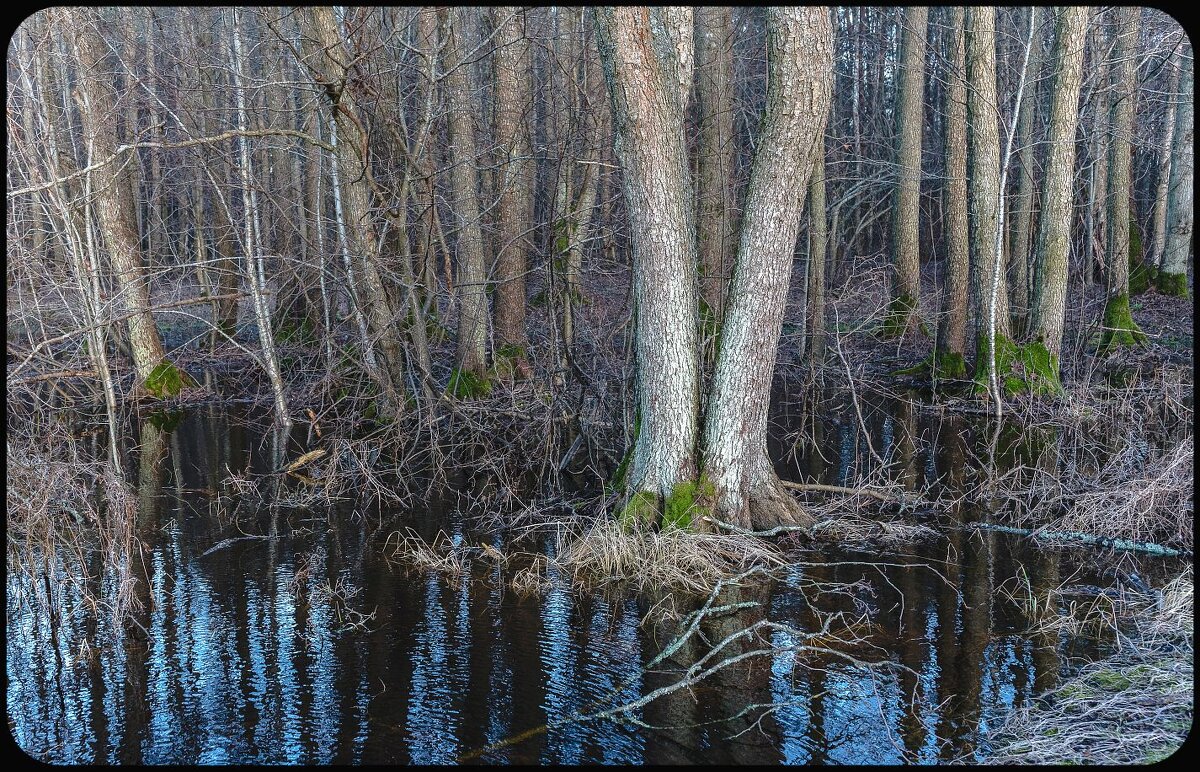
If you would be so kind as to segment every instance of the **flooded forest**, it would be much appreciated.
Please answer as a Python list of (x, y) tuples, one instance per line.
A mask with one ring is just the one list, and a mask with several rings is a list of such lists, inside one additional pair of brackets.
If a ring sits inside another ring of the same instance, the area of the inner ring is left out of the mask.
[(54, 7), (23, 19), (7, 42), (6, 711), (9, 736), (29, 758), (60, 764), (617, 764), (1148, 763), (1174, 755), (1193, 725), (1193, 164), (1194, 51), (1181, 25), (1162, 10), (1130, 7), (626, 7)]

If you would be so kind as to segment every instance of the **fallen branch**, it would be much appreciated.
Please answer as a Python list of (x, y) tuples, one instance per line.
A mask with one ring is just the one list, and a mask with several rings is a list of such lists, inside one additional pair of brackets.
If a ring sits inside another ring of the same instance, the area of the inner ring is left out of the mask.
[(860, 494), (869, 496), (885, 502), (914, 503), (920, 499), (902, 494), (894, 494), (870, 488), (854, 488), (832, 485), (811, 483), (805, 484), (780, 480), (783, 486), (792, 490), (840, 493), (848, 495), (856, 495)]
[(281, 535), (248, 535), (226, 539), (217, 543), (200, 555), (200, 557), (204, 557), (217, 551), (229, 546), (238, 541), (251, 540), (269, 540), (281, 538)]
[(1116, 550), (1138, 552), (1167, 557), (1192, 556), (1192, 551), (1181, 551), (1153, 543), (1132, 541), (1118, 538), (1102, 537), (1079, 532), (1067, 531), (1047, 531), (1043, 529), (1026, 529), (987, 523), (978, 522), (961, 525), (965, 529), (989, 530), (1051, 541), (1077, 542), (1085, 545), (1111, 548)]

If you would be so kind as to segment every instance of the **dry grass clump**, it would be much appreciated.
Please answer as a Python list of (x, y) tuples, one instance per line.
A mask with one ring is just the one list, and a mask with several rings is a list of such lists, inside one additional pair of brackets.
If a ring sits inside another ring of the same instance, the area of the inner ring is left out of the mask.
[(592, 584), (626, 580), (639, 591), (675, 591), (706, 595), (718, 582), (757, 566), (778, 566), (784, 563), (781, 554), (767, 542), (754, 537), (737, 534), (715, 534), (676, 529), (655, 530), (643, 527), (623, 528), (618, 522), (605, 520), (597, 523), (581, 535), (568, 536), (560, 545), (556, 560), (580, 584)]
[[(1054, 531), (1077, 532), (1106, 538), (1161, 543), (1188, 550), (1193, 548), (1194, 451), (1193, 438), (1189, 436), (1175, 443), (1165, 451), (1157, 452), (1142, 438), (1132, 436), (1094, 472), (1086, 471), (1082, 464), (1069, 463), (1061, 469), (1027, 468), (1028, 476), (1022, 480), (1015, 476), (999, 486), (999, 497), (1013, 505), (1017, 524), (1026, 527), (1045, 526)], [(1058, 517), (1047, 521), (1046, 512), (1059, 513)]]
[(427, 541), (411, 528), (406, 528), (404, 533), (397, 531), (389, 535), (384, 546), (385, 551), (395, 541), (390, 557), (418, 569), (432, 571), (454, 578), (462, 578), (469, 574), (468, 548), (461, 544), (455, 544), (453, 538), (443, 531), (439, 531), (431, 543)]
[(1194, 585), (1190, 568), (1153, 599), (1143, 599), (1119, 610), (1123, 615), (1143, 611), (1133, 621), (1133, 633), (1119, 633), (1117, 654), (1085, 666), (1080, 672), (1040, 700), (1012, 714), (991, 738), (992, 749), (982, 761), (994, 764), (1096, 763), (1117, 765), (1154, 762), (1167, 758), (1181, 746), (1191, 728), (1194, 691), (1193, 605)]

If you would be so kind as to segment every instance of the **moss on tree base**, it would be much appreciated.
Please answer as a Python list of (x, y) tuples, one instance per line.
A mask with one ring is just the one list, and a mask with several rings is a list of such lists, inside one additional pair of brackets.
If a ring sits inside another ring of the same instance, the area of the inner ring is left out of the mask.
[[(1017, 344), (1005, 335), (996, 335), (996, 377), (1003, 390), (1005, 396), (1014, 396), (1027, 393), (1045, 395), (1061, 394), (1063, 390), (1060, 379), (1058, 358), (1048, 350), (1040, 340), (1024, 344)], [(990, 353), (987, 336), (980, 336), (974, 377), (977, 392), (985, 392), (990, 388), (989, 367)]]
[(685, 481), (676, 485), (669, 496), (662, 502), (661, 517), (659, 507), (660, 497), (652, 491), (639, 491), (630, 495), (626, 503), (617, 514), (617, 522), (626, 531), (658, 525), (662, 530), (695, 530), (697, 521), (707, 515), (711, 515), (716, 496), (714, 485), (703, 475), (697, 480)]
[(1098, 349), (1099, 353), (1104, 354), (1120, 346), (1132, 346), (1144, 344), (1147, 340), (1145, 335), (1132, 319), (1128, 294), (1122, 294), (1108, 298), (1103, 315), (1103, 326)]
[(472, 372), (455, 368), (452, 373), (447, 387), (446, 394), (457, 399), (472, 399), (489, 395), (491, 391), (491, 383), (487, 378), (478, 376)]
[(1187, 288), (1187, 278), (1186, 273), (1169, 273), (1165, 271), (1159, 271), (1154, 278), (1155, 285), (1159, 293), (1166, 295), (1178, 297), (1187, 297), (1188, 293)]
[(164, 360), (157, 365), (153, 369), (142, 384), (147, 392), (160, 399), (179, 394), (183, 386), (195, 386), (195, 380), (168, 360)]
[(890, 302), (883, 321), (876, 335), (881, 338), (892, 338), (904, 335), (913, 323), (916, 307), (916, 300), (911, 296), (903, 293)]

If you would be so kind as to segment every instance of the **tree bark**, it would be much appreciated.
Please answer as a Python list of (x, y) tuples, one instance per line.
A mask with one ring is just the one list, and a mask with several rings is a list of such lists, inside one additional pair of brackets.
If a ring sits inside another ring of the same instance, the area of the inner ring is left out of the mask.
[[(126, 179), (119, 174), (120, 165), (113, 163), (94, 171), (93, 189), (97, 192), (95, 203), (100, 229), (108, 249), (122, 297), (130, 315), (127, 321), (130, 346), (139, 383), (144, 383), (165, 359), (165, 351), (151, 312), (152, 307), (136, 220), (133, 198)], [(118, 144), (114, 119), (117, 109), (106, 60), (104, 40), (100, 30), (107, 27), (97, 9), (78, 9), (69, 12), (63, 20), (78, 52), (81, 69), (79, 88), (80, 113), (86, 138), (92, 142), (92, 156), (98, 159), (107, 158), (114, 153)]]
[(1001, 201), (1001, 166), (997, 108), (995, 24), (995, 8), (977, 6), (966, 9), (966, 24), (968, 95), (968, 124), (971, 130), (969, 146), (971, 173), (968, 181), (970, 216), (974, 226), (971, 245), (972, 265), (972, 286), (976, 312), (976, 378), (987, 378), (991, 357), (988, 341), (989, 320), (994, 314), (996, 339), (1010, 337), (1004, 273), (995, 246), (998, 233)]
[(891, 305), (882, 331), (885, 336), (904, 335), (914, 322), (919, 296), (919, 216), (924, 90), (924, 76), (928, 14), (928, 6), (910, 6), (904, 11), (902, 57), (897, 95), (896, 122), (897, 143), (896, 150), (897, 179), (892, 234), (892, 253), (893, 273)]
[[(1041, 57), (1036, 52), (1031, 60), (1028, 82), (1018, 112), (1017, 135), (1019, 176), (1018, 189), (1011, 209), (1010, 234), (1010, 248), (1008, 258), (1009, 307), (1014, 335), (1020, 337), (1024, 332), (1030, 305), (1030, 242), (1034, 219), (1035, 131), (1039, 101), (1038, 88)], [(1035, 31), (1039, 29), (1039, 7), (1030, 7), (1026, 12), (1035, 16), (1030, 25)], [(1031, 41), (1035, 52), (1040, 51), (1040, 45)]]
[(616, 154), (624, 170), (624, 195), (631, 228), (635, 351), (637, 382), (638, 430), (626, 479), (631, 493), (647, 493), (656, 502), (672, 493), (679, 483), (696, 479), (695, 456), (698, 420), (696, 239), (683, 126), (684, 105), (675, 57), (676, 46), (663, 43), (651, 29), (651, 9), (643, 7), (602, 7), (594, 12), (598, 41), (612, 107)]
[(744, 210), (742, 230), (705, 424), (704, 473), (715, 489), (715, 512), (725, 522), (758, 529), (807, 519), (799, 506), (781, 485), (768, 458), (766, 448), (767, 413), (773, 371), (787, 295), (794, 248), (816, 148), (822, 143), (832, 90), (832, 26), (828, 7), (772, 9), (768, 18), (768, 84), (767, 103)]
[(1053, 85), (1037, 253), (1038, 257), (1033, 284), (1033, 314), (1030, 325), (1031, 337), (1042, 342), (1054, 358), (1051, 363), (1057, 368), (1064, 328), (1071, 234), (1076, 130), (1079, 116), (1079, 100), (1083, 67), (1083, 56), (1089, 12), (1088, 7), (1068, 7), (1059, 11), (1054, 54), (1055, 77)]
[[(470, 97), (473, 92), (469, 75), (470, 63), (463, 58), (467, 50), (462, 39), (465, 30), (469, 28), (466, 9), (439, 9), (439, 18), (446, 33), (445, 56), (451, 162), (450, 180), (458, 223), (456, 287), (459, 313), (455, 360), (459, 379), (465, 372), (484, 382), (487, 377), (487, 347), (489, 336), (489, 319), (476, 163), (477, 154)], [(471, 386), (456, 391), (464, 397), (475, 388)], [(459, 381), (466, 387), (467, 381)]]
[(699, 111), (697, 210), (698, 243), (702, 297), (718, 328), (723, 316), (728, 281), (737, 244), (734, 226), (733, 156), (734, 144), (733, 66), (732, 51), (733, 25), (731, 7), (698, 6), (695, 10), (696, 94)]
[[(1167, 239), (1167, 215), (1169, 202), (1170, 178), (1174, 148), (1174, 128), (1178, 109), (1169, 102), (1163, 118), (1163, 132), (1161, 148), (1158, 155), (1157, 182), (1154, 201), (1154, 213), (1152, 227), (1152, 252), (1147, 261), (1147, 265), (1157, 268), (1161, 267)], [(1177, 63), (1172, 68), (1167, 91), (1167, 100), (1175, 100), (1179, 91), (1181, 66)]]
[(951, 10), (951, 65), (947, 74), (948, 86), (946, 93), (947, 111), (945, 148), (947, 182), (945, 191), (947, 263), (944, 285), (944, 301), (937, 334), (934, 370), (941, 377), (961, 377), (966, 374), (965, 363), (970, 265), (967, 165), (967, 90), (965, 76), (964, 8), (956, 7)]
[(1192, 59), (1188, 57), (1182, 57), (1184, 69), (1181, 78), (1183, 89), (1176, 104), (1175, 132), (1172, 153), (1171, 186), (1169, 197), (1168, 229), (1163, 261), (1158, 280), (1159, 292), (1184, 297), (1188, 295), (1187, 282), (1188, 262), (1192, 255), (1194, 204), (1193, 190), (1194, 162), (1194, 80)]
[(501, 149), (501, 162), (497, 174), (502, 181), (497, 208), (498, 248), (495, 265), (494, 322), (498, 352), (504, 352), (514, 361), (514, 372), (522, 373), (526, 370), (525, 353), (528, 343), (525, 327), (526, 290), (525, 277), (528, 263), (527, 232), (531, 226), (533, 177), (532, 155), (528, 122), (533, 114), (532, 93), (532, 70), (529, 41), (525, 28), (525, 10), (508, 6), (492, 8), (496, 33), (494, 62), (495, 100), (495, 138)]
[(828, 232), (826, 203), (825, 154), (825, 143), (822, 135), (815, 144), (812, 169), (809, 186), (810, 204), (810, 244), (807, 277), (806, 308), (806, 321), (805, 326), (807, 341), (804, 355), (810, 362), (819, 363), (823, 360), (825, 352), (825, 310), (826, 256), (828, 248)]
[(1107, 240), (1105, 254), (1106, 275), (1106, 303), (1102, 320), (1101, 349), (1107, 349), (1115, 345), (1129, 345), (1144, 341), (1144, 336), (1130, 315), (1129, 297), (1130, 217), (1132, 133), (1136, 98), (1136, 50), (1141, 8), (1121, 7), (1111, 11), (1115, 35), (1115, 44), (1111, 68), (1112, 88), (1112, 101), (1110, 109), (1109, 166), (1107, 185)]

